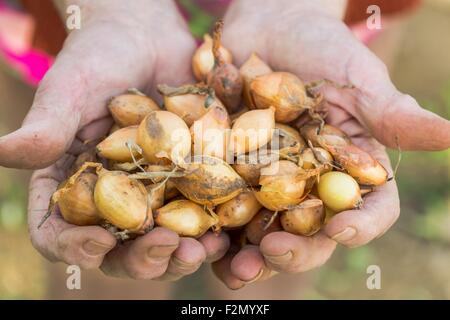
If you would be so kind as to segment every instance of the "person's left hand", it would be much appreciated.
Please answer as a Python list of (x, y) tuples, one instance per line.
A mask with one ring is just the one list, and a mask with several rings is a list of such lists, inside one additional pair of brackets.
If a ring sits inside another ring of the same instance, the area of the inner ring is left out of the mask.
[[(342, 90), (329, 86), (324, 87), (323, 93), (330, 106), (327, 122), (341, 129), (349, 135), (354, 143), (380, 161), (392, 177), (392, 169), (383, 146), (370, 136), (373, 136), (385, 146), (407, 150), (440, 150), (450, 147), (450, 122), (420, 107), (412, 97), (399, 92), (391, 82), (385, 65), (352, 35), (350, 31), (340, 20), (325, 13), (320, 6), (312, 2), (301, 0), (263, 1), (256, 6), (252, 2), (235, 0), (225, 18), (223, 43), (233, 54), (237, 65), (241, 65), (254, 51), (275, 70), (292, 72), (305, 81), (328, 79), (340, 84), (352, 84), (355, 88)], [(259, 246), (247, 246), (237, 252), (231, 252), (212, 266), (215, 273), (228, 287), (237, 289), (256, 279), (266, 279), (276, 271), (293, 273), (302, 272), (320, 266), (330, 257), (337, 243), (350, 247), (361, 246), (382, 235), (393, 225), (400, 213), (398, 193), (395, 181), (391, 180), (364, 197), (364, 206), (359, 210), (344, 211), (334, 216), (320, 232), (310, 237), (297, 236), (286, 232), (274, 232), (264, 238)]]

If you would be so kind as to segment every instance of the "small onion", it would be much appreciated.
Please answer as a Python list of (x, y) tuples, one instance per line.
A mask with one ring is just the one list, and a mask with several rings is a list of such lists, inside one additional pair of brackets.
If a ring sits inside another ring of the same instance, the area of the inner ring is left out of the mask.
[(203, 235), (206, 231), (217, 223), (217, 219), (209, 214), (200, 206), (189, 200), (177, 200), (169, 203), (155, 211), (154, 217), (156, 224), (173, 231), (182, 236), (192, 237), (197, 238)]
[(156, 110), (160, 110), (157, 104), (150, 98), (140, 93), (136, 94), (132, 92), (114, 97), (109, 103), (108, 107), (114, 119), (116, 124), (121, 127), (126, 127), (134, 125), (139, 125), (142, 120), (150, 113)]
[(252, 192), (248, 191), (247, 192), (243, 192), (234, 198), (224, 203), (219, 205), (216, 209), (216, 213), (219, 219), (218, 228), (224, 227), (229, 228), (236, 228), (244, 225), (248, 223), (256, 214), (260, 210), (262, 206), (256, 199)]
[(280, 218), (281, 224), (284, 230), (294, 234), (306, 236), (310, 236), (319, 231), (323, 224), (324, 224), (325, 214), (324, 206), (322, 201), (318, 199), (310, 199), (304, 201), (292, 209), (282, 212)]
[(333, 171), (323, 174), (319, 181), (317, 189), (320, 198), (328, 208), (337, 213), (345, 210), (349, 210), (362, 207), (362, 200), (359, 185), (350, 175), (341, 172)]
[(243, 81), (243, 101), (245, 105), (250, 109), (254, 109), (256, 108), (252, 100), (250, 89), (250, 85), (253, 80), (258, 76), (268, 74), (272, 72), (271, 68), (263, 61), (260, 58), (256, 53), (252, 53), (245, 63), (241, 66), (239, 71), (242, 77)]
[[(133, 154), (135, 158), (139, 158), (140, 156), (139, 152), (131, 146), (136, 143), (136, 141), (138, 130), (138, 126), (132, 126), (128, 127), (122, 128), (113, 133), (100, 143), (97, 146), (97, 154), (102, 157), (111, 160), (121, 162), (132, 162), (133, 160), (131, 153)], [(126, 146), (129, 142), (131, 143), (130, 148)]]
[(245, 235), (249, 242), (255, 245), (259, 245), (261, 241), (267, 234), (278, 231), (282, 230), (279, 217), (278, 216), (274, 216), (275, 212), (262, 208), (245, 227)]

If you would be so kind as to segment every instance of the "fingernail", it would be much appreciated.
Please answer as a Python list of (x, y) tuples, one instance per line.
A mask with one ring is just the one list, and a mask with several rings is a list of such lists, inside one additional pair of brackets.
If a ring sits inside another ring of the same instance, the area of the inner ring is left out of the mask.
[(259, 279), (260, 279), (264, 272), (264, 268), (262, 268), (254, 278), (250, 280), (246, 281), (243, 281), (247, 284), (249, 284), (255, 282)]
[(280, 255), (264, 255), (265, 259), (269, 262), (275, 265), (282, 265), (287, 263), (291, 260), (293, 256), (292, 251), (289, 251), (284, 254)]
[(190, 268), (198, 265), (201, 262), (189, 263), (184, 261), (176, 257), (172, 257), (171, 259), (171, 263), (172, 263), (177, 267), (181, 269), (186, 268)]
[(341, 242), (348, 241), (355, 237), (357, 233), (356, 229), (352, 227), (346, 227), (344, 230), (338, 233), (331, 237), (334, 240), (338, 242)]
[(94, 256), (102, 255), (107, 253), (108, 251), (112, 249), (112, 245), (108, 245), (92, 240), (88, 240), (90, 241), (85, 242), (83, 246), (83, 248), (87, 254)]
[(166, 258), (170, 256), (176, 249), (179, 245), (162, 245), (158, 246), (154, 246), (149, 249), (148, 249), (147, 253), (150, 258)]

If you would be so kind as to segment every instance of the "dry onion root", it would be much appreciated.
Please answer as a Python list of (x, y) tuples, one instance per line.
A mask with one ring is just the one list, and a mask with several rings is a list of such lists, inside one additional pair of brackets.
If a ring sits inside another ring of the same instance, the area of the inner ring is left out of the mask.
[(326, 124), (319, 133), (319, 126), (310, 124), (300, 128), (304, 137), (309, 140), (315, 145), (323, 148), (329, 152), (337, 163), (362, 185), (377, 186), (384, 184), (387, 180), (388, 176), (386, 169), (375, 159), (371, 155), (354, 145), (346, 134), (341, 130)]
[(280, 218), (281, 224), (284, 230), (294, 234), (306, 236), (310, 236), (319, 231), (325, 220), (325, 212), (323, 202), (318, 199), (310, 199), (304, 201), (290, 210), (282, 212)]
[(201, 236), (209, 229), (217, 223), (217, 218), (209, 214), (199, 205), (189, 200), (175, 200), (156, 210), (154, 216), (156, 224), (166, 228), (175, 232), (181, 236), (185, 236), (197, 238)]
[(128, 93), (117, 96), (111, 99), (108, 107), (115, 122), (119, 127), (126, 127), (135, 125), (139, 125), (142, 120), (151, 112), (159, 109), (158, 105), (150, 98), (141, 93), (135, 89), (130, 89)]
[(206, 78), (206, 83), (214, 89), (215, 93), (219, 99), (226, 106), (227, 110), (231, 113), (237, 112), (240, 106), (243, 83), (239, 70), (232, 64), (226, 61), (222, 54), (221, 47), (221, 38), (223, 23), (221, 20), (216, 23), (214, 30), (212, 51), (214, 58), (214, 67), (208, 74)]

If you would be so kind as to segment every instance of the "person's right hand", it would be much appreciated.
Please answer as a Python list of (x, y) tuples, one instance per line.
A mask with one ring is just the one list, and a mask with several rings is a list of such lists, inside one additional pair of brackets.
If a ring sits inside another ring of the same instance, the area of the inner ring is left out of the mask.
[(137, 0), (126, 2), (118, 0), (79, 1), (82, 18), (81, 29), (71, 32), (54, 64), (39, 86), (32, 106), (21, 128), (10, 134), (0, 138), (0, 166), (32, 169), (45, 168), (34, 173), (30, 184), (29, 207), (29, 228), (33, 245), (48, 259), (78, 265), (83, 268), (100, 268), (108, 274), (143, 279), (161, 279), (172, 280), (195, 271), (204, 260), (214, 260), (220, 258), (228, 248), (228, 239), (224, 236), (218, 238), (209, 233), (199, 240), (178, 237), (174, 232), (158, 227), (136, 240), (116, 247), (116, 240), (111, 234), (99, 226), (79, 227), (66, 223), (56, 210), (41, 228), (37, 230), (37, 225), (47, 210), (50, 198), (60, 181), (66, 178), (67, 164), (85, 148), (84, 142), (98, 139), (106, 135), (112, 123), (106, 107), (108, 99), (133, 87), (155, 96), (155, 86), (160, 83), (175, 85), (191, 82), (190, 59), (195, 48), (195, 43), (172, 2), (163, 0), (153, 1)]

